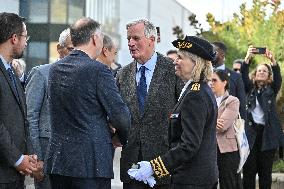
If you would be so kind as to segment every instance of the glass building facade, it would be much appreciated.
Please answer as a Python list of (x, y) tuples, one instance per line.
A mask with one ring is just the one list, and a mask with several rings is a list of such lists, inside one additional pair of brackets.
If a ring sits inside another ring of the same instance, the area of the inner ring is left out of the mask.
[(19, 6), (19, 14), (27, 19), (27, 24), (28, 32), (31, 37), (25, 52), (26, 54), (27, 70), (29, 70), (33, 67), (39, 65), (48, 63), (53, 62), (58, 58), (58, 54), (56, 50), (56, 46), (58, 42), (58, 38), (60, 34), (63, 30), (67, 28), (76, 20), (81, 17), (85, 16), (85, 12), (86, 2), (85, 0), (21, 0)]

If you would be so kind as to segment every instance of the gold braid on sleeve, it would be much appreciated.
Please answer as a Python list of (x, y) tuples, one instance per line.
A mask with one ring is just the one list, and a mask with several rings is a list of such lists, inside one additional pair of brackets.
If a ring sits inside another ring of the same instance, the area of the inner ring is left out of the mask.
[(168, 175), (169, 173), (164, 164), (160, 156), (150, 161), (152, 167), (155, 174), (158, 178), (161, 178)]

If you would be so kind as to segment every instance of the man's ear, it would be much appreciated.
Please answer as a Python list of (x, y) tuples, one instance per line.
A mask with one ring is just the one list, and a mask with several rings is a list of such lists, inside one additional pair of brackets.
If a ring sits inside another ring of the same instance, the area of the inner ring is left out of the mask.
[(63, 47), (58, 44), (57, 45), (57, 51), (60, 55), (61, 54)]
[(102, 51), (105, 57), (109, 56), (108, 55), (108, 50), (105, 46), (104, 48), (103, 46)]
[(13, 34), (11, 38), (10, 39), (12, 44), (18, 43), (16, 42), (19, 41), (17, 34)]

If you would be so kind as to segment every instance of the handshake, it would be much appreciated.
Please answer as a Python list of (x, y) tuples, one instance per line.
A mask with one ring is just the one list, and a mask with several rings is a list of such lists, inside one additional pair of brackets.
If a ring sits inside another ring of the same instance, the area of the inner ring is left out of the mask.
[(138, 162), (137, 165), (134, 164), (131, 169), (130, 169), (127, 171), (130, 176), (130, 178), (134, 179), (138, 181), (142, 181), (146, 184), (153, 188), (156, 183), (155, 178), (152, 176), (154, 173), (152, 168), (150, 162), (146, 161), (140, 161), (142, 162)]
[(17, 166), (16, 165), (16, 170), (20, 172), (20, 173), (24, 175), (28, 175), (34, 178), (36, 182), (38, 182), (42, 181), (44, 177), (43, 170), (43, 161), (39, 161), (37, 157), (37, 155), (23, 155), (23, 159), (21, 163)]

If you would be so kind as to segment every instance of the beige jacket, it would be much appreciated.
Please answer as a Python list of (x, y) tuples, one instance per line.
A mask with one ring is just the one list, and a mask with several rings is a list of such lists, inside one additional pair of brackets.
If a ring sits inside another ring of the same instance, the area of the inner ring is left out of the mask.
[(239, 110), (239, 106), (240, 104), (238, 98), (230, 95), (229, 95), (227, 91), (224, 96), (218, 109), (218, 119), (223, 119), (224, 121), (224, 127), (220, 130), (218, 130), (216, 134), (217, 136), (217, 142), (220, 152), (223, 153), (236, 151), (238, 150), (235, 132), (233, 125), (234, 122), (237, 117)]

